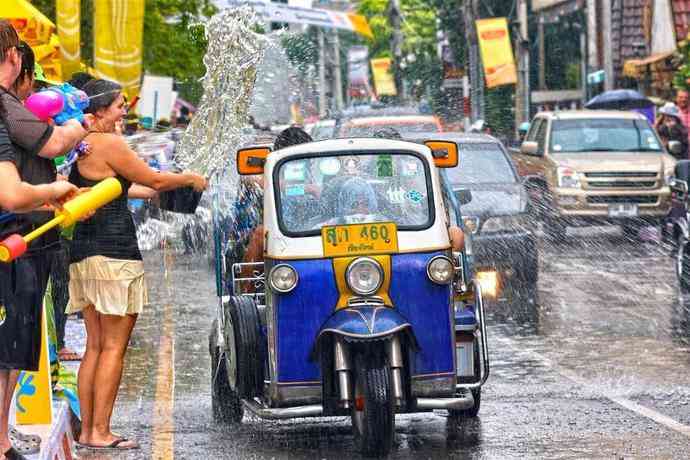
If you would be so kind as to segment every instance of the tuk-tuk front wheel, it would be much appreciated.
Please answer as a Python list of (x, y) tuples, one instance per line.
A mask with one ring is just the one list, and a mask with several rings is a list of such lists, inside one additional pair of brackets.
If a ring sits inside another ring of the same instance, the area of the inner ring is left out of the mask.
[(392, 447), (394, 433), (395, 415), (394, 401), (392, 396), (390, 367), (384, 353), (380, 352), (360, 352), (355, 355), (355, 362), (354, 401), (351, 414), (355, 440), (361, 453), (366, 456), (386, 456)]
[[(243, 408), (238, 394), (230, 387), (226, 360), (221, 354), (215, 340), (210, 338), (211, 366), (212, 396), (212, 411), (214, 420), (220, 423), (237, 424), (241, 423), (243, 416)], [(217, 326), (215, 321), (211, 329), (214, 331)], [(215, 335), (212, 331), (212, 337)]]
[(681, 292), (685, 294), (690, 292), (690, 245), (682, 236), (678, 238), (676, 246), (676, 272), (679, 285)]

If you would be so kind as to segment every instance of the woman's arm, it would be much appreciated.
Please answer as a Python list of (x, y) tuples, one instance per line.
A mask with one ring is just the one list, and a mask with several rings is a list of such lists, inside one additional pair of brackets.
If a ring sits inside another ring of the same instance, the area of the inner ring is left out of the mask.
[(158, 192), (152, 188), (137, 184), (132, 184), (128, 192), (128, 197), (135, 199), (150, 199), (154, 198), (158, 196)]
[(77, 187), (65, 181), (60, 181), (47, 184), (37, 185), (31, 185), (22, 181), (14, 164), (8, 161), (0, 161), (0, 181), (3, 185), (0, 189), (0, 207), (8, 211), (18, 213), (30, 212), (42, 206), (47, 203), (55, 204), (59, 206), (59, 202), (78, 192)]
[(207, 183), (206, 179), (196, 173), (178, 173), (158, 172), (151, 168), (144, 162), (140, 160), (136, 153), (132, 151), (121, 136), (110, 135), (101, 147), (108, 150), (106, 162), (111, 169), (131, 182), (149, 187), (159, 192), (190, 186), (199, 191), (205, 190)]

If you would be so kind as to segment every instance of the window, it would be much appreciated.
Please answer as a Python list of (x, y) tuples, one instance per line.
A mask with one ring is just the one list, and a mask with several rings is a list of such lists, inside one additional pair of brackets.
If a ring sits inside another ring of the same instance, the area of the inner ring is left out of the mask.
[(515, 183), (517, 179), (512, 166), (499, 144), (492, 142), (484, 143), (459, 143), (459, 162), (457, 167), (446, 170), (448, 179), (451, 185), (477, 184), (484, 183)]
[(570, 153), (603, 151), (610, 152), (662, 152), (661, 144), (653, 130), (646, 120), (593, 118), (587, 119), (554, 120), (550, 142), (551, 153)]

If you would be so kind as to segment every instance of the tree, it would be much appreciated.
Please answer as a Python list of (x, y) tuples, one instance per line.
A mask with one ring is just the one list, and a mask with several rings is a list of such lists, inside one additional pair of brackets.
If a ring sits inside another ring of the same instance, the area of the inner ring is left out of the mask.
[[(216, 9), (211, 0), (145, 0), (143, 70), (148, 73), (173, 77), (181, 97), (195, 103), (200, 99), (202, 88), (199, 81), (206, 71), (202, 61), (206, 50), (206, 42), (203, 29), (199, 22), (215, 13)], [(88, 65), (93, 65), (93, 0), (81, 0), (81, 22), (82, 60)], [(55, 0), (34, 0), (33, 4), (50, 19), (56, 21)]]

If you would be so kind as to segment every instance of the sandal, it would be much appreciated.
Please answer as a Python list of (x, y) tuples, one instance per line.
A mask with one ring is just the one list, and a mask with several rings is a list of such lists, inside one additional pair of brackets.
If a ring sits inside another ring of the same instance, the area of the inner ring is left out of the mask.
[(103, 446), (97, 446), (89, 444), (76, 443), (77, 447), (86, 449), (99, 451), (108, 450), (129, 450), (140, 449), (140, 445), (135, 441), (122, 437), (115, 440), (111, 443), (107, 445)]
[(21, 441), (35, 443), (40, 445), (42, 441), (41, 437), (37, 435), (23, 433), (18, 430), (14, 426), (10, 425), (9, 428), (8, 433), (10, 437), (13, 437)]
[(80, 361), (82, 360), (82, 356), (66, 347), (61, 349), (58, 353), (58, 360), (61, 361)]

